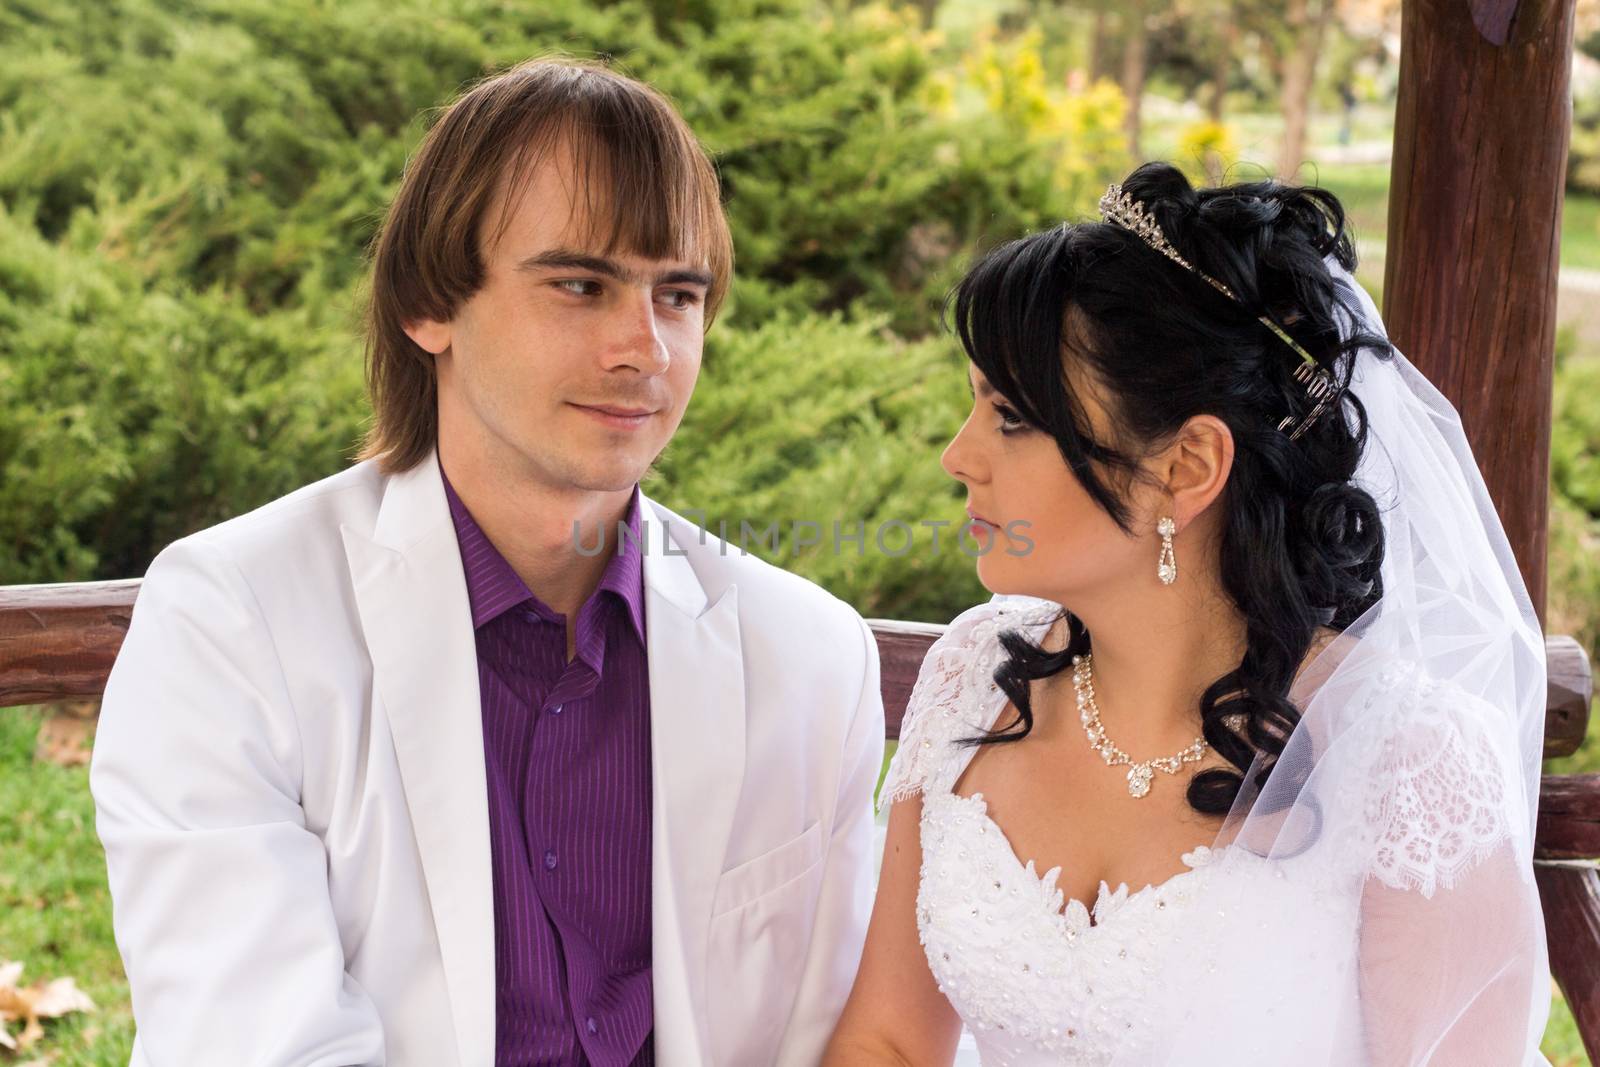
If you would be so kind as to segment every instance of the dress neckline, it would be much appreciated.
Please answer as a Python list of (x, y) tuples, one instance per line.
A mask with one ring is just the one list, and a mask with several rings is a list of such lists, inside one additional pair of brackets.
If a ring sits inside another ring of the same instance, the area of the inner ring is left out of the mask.
[(981, 792), (965, 795), (952, 791), (943, 791), (942, 796), (952, 803), (969, 811), (986, 827), (997, 835), (1013, 866), (1039, 885), (1056, 920), (1075, 935), (1090, 930), (1098, 930), (1125, 908), (1148, 899), (1155, 901), (1158, 909), (1166, 907), (1165, 897), (1183, 881), (1201, 872), (1227, 850), (1227, 846), (1198, 845), (1179, 856), (1185, 868), (1158, 882), (1130, 891), (1128, 883), (1123, 881), (1113, 890), (1105, 879), (1100, 880), (1094, 902), (1087, 903), (1077, 897), (1068, 897), (1056, 883), (1063, 869), (1059, 864), (1040, 874), (1035, 859), (1023, 860), (1002, 827), (989, 815), (985, 798)]
[[(956, 764), (956, 771), (940, 794), (970, 811), (1000, 838), (1013, 865), (1038, 884), (1056, 919), (1072, 935), (1101, 928), (1105, 922), (1127, 906), (1151, 899), (1164, 908), (1164, 893), (1210, 864), (1227, 846), (1198, 845), (1178, 857), (1186, 867), (1161, 881), (1131, 892), (1124, 881), (1114, 891), (1104, 879), (1100, 881), (1094, 902), (1088, 904), (1076, 897), (1069, 897), (1056, 884), (1063, 868), (1057, 865), (1040, 874), (1034, 859), (1023, 860), (1006, 832), (990, 815), (982, 791), (965, 796), (954, 789), (975, 752), (970, 751)], [(1054, 624), (1059, 606), (1043, 604), (1017, 610), (999, 607), (993, 620), (998, 624), (988, 640), (997, 642), (1000, 631), (1014, 628), (1047, 629)], [(979, 700), (983, 720), (979, 729), (990, 730), (1009, 700), (991, 681)], [(1049, 606), (1056, 611), (1040, 610)], [(985, 697), (991, 706), (984, 706)]]

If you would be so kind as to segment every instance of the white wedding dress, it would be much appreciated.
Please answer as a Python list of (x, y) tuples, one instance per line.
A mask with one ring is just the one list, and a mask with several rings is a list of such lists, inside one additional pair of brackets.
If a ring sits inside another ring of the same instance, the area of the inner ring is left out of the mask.
[[(957, 743), (993, 726), (1008, 700), (991, 678), (1005, 654), (997, 638), (1003, 629), (1017, 629), (1039, 642), (1060, 609), (1050, 602), (1005, 596), (962, 613), (933, 647), (922, 667), (881, 794), (882, 805), (920, 793), (922, 862), (915, 918), (931, 972), (972, 1036), (984, 1067), (1169, 1063), (1285, 1064), (1286, 1049), (1317, 1048), (1319, 1064), (1363, 1064), (1361, 1023), (1356, 1017), (1358, 893), (1338, 881), (1352, 853), (1376, 857), (1357, 865), (1388, 885), (1432, 897), (1507, 838), (1503, 782), (1490, 750), (1472, 743), (1447, 701), (1433, 717), (1417, 706), (1435, 701), (1435, 687), (1401, 667), (1389, 672), (1383, 687), (1409, 690), (1400, 702), (1409, 709), (1405, 740), (1376, 729), (1359, 757), (1384, 766), (1385, 795), (1347, 798), (1362, 818), (1328, 820), (1317, 846), (1298, 858), (1262, 858), (1236, 845), (1213, 849), (1201, 843), (1181, 859), (1187, 869), (1156, 886), (1100, 886), (1095, 901), (1064, 900), (1056, 868), (1041, 872), (1015, 854), (979, 795), (960, 797), (952, 789), (976, 749)], [(1217, 959), (1239, 957), (1242, 945), (1255, 980), (1274, 967), (1293, 975), (1286, 988), (1325, 991), (1325, 1009), (1308, 1011), (1303, 1003), (1258, 1003), (1243, 1028), (1217, 973)], [(1418, 823), (1406, 817), (1421, 797), (1434, 817)]]

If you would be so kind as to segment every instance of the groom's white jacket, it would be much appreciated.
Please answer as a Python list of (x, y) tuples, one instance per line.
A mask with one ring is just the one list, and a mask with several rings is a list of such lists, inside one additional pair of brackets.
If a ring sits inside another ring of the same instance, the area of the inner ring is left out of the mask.
[[(166, 548), (151, 565), (105, 695), (90, 777), (138, 1031), (133, 1067), (493, 1067), (496, 999), (489, 828), (476, 656), (463, 570), (435, 456), (408, 472), (387, 478), (369, 461)], [(871, 796), (880, 767), (884, 730), (875, 642), (856, 612), (817, 587), (724, 543), (646, 499), (645, 604), (653, 747), (653, 967), (656, 1051), (664, 1067), (815, 1065), (849, 991), (863, 943), (873, 883)]]

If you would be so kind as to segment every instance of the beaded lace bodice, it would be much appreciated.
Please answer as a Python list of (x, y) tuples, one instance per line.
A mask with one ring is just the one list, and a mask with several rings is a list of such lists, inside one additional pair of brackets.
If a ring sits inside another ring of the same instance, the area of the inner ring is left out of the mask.
[[(921, 872), (915, 918), (931, 972), (975, 1038), (984, 1067), (1139, 1063), (1159, 1021), (1183, 1012), (1190, 992), (1206, 982), (1222, 944), (1313, 946), (1295, 966), (1316, 969), (1327, 983), (1355, 982), (1352, 893), (1326, 893), (1329, 865), (1308, 860), (1268, 861), (1235, 848), (1198, 847), (1181, 858), (1187, 869), (1158, 885), (1137, 889), (1101, 884), (1095, 901), (1064, 900), (1057, 867), (1043, 872), (1021, 861), (989, 815), (981, 793), (965, 798), (952, 791), (974, 750), (957, 743), (994, 725), (1007, 700), (991, 679), (1004, 654), (998, 634), (1014, 628), (1039, 641), (1060, 610), (1052, 603), (1010, 598), (977, 606), (958, 617), (927, 655), (908, 707), (899, 745), (881, 792), (883, 805), (921, 793)], [(1383, 768), (1396, 787), (1354, 800), (1366, 814), (1361, 842), (1343, 844), (1376, 856), (1371, 874), (1388, 884), (1432, 894), (1506, 836), (1499, 774), (1447, 717), (1423, 715), (1424, 732), (1407, 731), (1408, 745), (1377, 729), (1358, 758)], [(1442, 790), (1461, 799), (1444, 824), (1417, 824), (1407, 817), (1419, 797), (1437, 801)], [(1419, 685), (1397, 674), (1389, 683)]]

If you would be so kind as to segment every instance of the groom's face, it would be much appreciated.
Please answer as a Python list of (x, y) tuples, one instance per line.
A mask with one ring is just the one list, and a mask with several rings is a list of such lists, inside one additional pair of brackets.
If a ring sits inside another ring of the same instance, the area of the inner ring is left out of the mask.
[(557, 148), (536, 165), (497, 240), (495, 230), (509, 187), (505, 181), (485, 215), (479, 238), (486, 272), (482, 286), (447, 323), (422, 322), (407, 331), (437, 359), (440, 452), (452, 455), (468, 453), (505, 476), (532, 479), (556, 491), (617, 491), (632, 488), (660, 453), (680, 423), (698, 375), (703, 348), (705, 300), (712, 280), (705, 263), (654, 259), (602, 246), (610, 219), (590, 217), (593, 210), (627, 211), (627, 203), (596, 208), (578, 187), (568, 152)]

